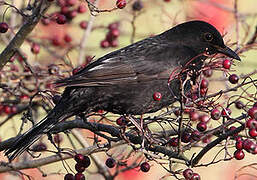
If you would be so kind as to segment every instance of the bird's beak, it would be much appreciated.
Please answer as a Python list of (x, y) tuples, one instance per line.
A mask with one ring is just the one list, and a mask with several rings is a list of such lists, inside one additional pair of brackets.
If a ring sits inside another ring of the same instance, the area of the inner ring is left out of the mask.
[(241, 61), (240, 57), (232, 50), (228, 47), (226, 45), (225, 48), (219, 48), (221, 47), (217, 48), (217, 50), (218, 52), (223, 54), (231, 58), (236, 59), (240, 61)]

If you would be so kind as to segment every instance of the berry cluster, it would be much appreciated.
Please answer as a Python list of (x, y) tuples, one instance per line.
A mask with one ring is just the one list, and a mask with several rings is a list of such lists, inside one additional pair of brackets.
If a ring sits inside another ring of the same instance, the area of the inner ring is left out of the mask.
[(186, 180), (200, 180), (201, 179), (199, 174), (198, 173), (194, 173), (192, 169), (186, 169), (183, 171), (183, 175), (185, 179)]
[(119, 24), (118, 22), (114, 22), (114, 23), (109, 24), (108, 29), (109, 30), (107, 34), (106, 35), (105, 39), (101, 41), (100, 46), (103, 48), (113, 47), (117, 47), (118, 45), (118, 41), (117, 39), (120, 35)]
[(75, 175), (75, 177), (73, 174), (69, 173), (65, 175), (64, 180), (85, 180), (85, 177), (83, 173), (87, 167), (88, 168), (90, 166), (91, 162), (90, 158), (87, 156), (85, 156), (81, 154), (76, 154), (74, 158), (77, 163), (76, 162), (75, 168), (77, 172)]

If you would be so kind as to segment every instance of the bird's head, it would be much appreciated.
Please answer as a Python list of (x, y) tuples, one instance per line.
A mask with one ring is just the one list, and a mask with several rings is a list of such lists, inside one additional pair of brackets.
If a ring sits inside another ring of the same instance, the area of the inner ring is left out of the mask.
[(177, 41), (182, 44), (189, 47), (193, 50), (199, 53), (204, 53), (205, 51), (208, 55), (209, 54), (221, 53), (231, 58), (235, 59), (240, 60), (240, 58), (235, 52), (225, 45), (223, 39), (221, 35), (215, 27), (208, 23), (203, 21), (188, 21), (190, 22), (183, 23), (178, 25), (170, 30), (174, 35), (172, 35), (171, 40), (173, 40)]

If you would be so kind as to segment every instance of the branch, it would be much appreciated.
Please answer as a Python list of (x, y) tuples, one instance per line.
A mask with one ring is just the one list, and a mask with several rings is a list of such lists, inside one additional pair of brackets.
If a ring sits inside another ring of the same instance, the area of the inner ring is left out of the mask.
[(39, 4), (35, 9), (33, 14), (27, 18), (25, 23), (24, 24), (17, 33), (0, 55), (0, 70), (4, 67), (6, 63), (7, 63), (20, 47), (23, 43), (27, 37), (32, 31), (35, 27), (39, 21), (42, 15), (43, 14), (44, 14), (50, 5), (50, 3), (46, 0), (42, 0)]

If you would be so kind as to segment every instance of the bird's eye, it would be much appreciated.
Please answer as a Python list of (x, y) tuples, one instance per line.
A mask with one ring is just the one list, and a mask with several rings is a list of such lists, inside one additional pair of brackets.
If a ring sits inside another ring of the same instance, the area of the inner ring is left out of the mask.
[(210, 33), (205, 33), (204, 36), (205, 40), (208, 41), (212, 41), (213, 39), (213, 35)]

